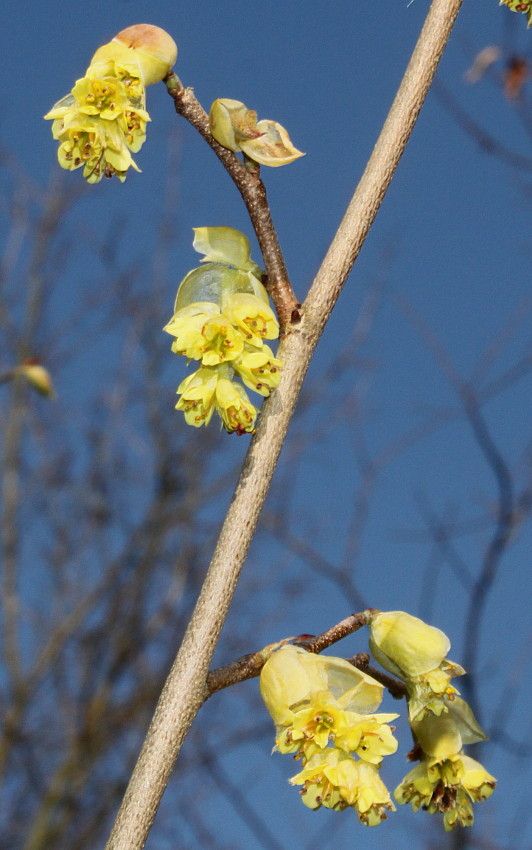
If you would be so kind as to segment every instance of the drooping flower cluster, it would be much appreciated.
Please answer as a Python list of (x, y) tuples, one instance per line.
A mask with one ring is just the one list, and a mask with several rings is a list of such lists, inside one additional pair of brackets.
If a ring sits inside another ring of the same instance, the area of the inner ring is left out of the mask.
[(380, 777), (379, 770), (383, 757), (396, 751), (397, 742), (388, 723), (396, 718), (398, 714), (374, 714), (382, 699), (383, 686), (341, 658), (316, 655), (288, 644), (274, 652), (263, 667), (260, 680), (261, 695), (276, 726), (275, 750), (292, 754), (301, 762), (302, 770), (290, 780), (290, 784), (302, 786), (301, 797), (304, 804), (313, 810), (323, 806), (338, 811), (352, 806), (363, 825), (374, 826), (380, 824), (394, 808), (387, 789)]
[(472, 803), (484, 800), (493, 793), (496, 781), (480, 764), (463, 753), (463, 746), (485, 740), (486, 736), (478, 724), (468, 703), (459, 697), (458, 692), (450, 683), (451, 679), (464, 673), (462, 668), (445, 657), (450, 648), (450, 641), (443, 632), (404, 612), (376, 612), (371, 623), (370, 648), (377, 661), (387, 670), (403, 680), (407, 690), (409, 706), (409, 721), (417, 743), (413, 751), (413, 758), (419, 758), (420, 763), (408, 773), (394, 793), (397, 803), (411, 803), (415, 811), (422, 808), (431, 813), (442, 812), (446, 832), (457, 826), (470, 826), (474, 820)]
[(527, 14), (527, 26), (532, 27), (532, 0), (500, 0), (500, 5), (505, 5), (509, 7), (511, 11)]
[(247, 108), (244, 103), (231, 99), (216, 99), (210, 108), (210, 129), (213, 137), (223, 146), (235, 152), (243, 152), (251, 159), (263, 165), (274, 167), (288, 164), (305, 154), (294, 147), (286, 130), (277, 122), (267, 119), (263, 119), (257, 122), (257, 113)]
[(83, 167), (83, 176), (90, 183), (97, 183), (104, 177), (116, 176), (123, 182), (130, 167), (139, 170), (130, 153), (139, 151), (146, 137), (146, 125), (150, 118), (145, 108), (145, 85), (162, 80), (177, 59), (177, 48), (172, 38), (162, 29), (148, 25), (136, 25), (121, 32), (109, 43), (99, 48), (93, 57), (84, 77), (78, 80), (69, 94), (53, 106), (44, 118), (53, 120), (52, 136), (59, 141), (58, 158), (60, 165), (69, 171)]
[(260, 278), (263, 272), (251, 259), (249, 241), (245, 235), (230, 227), (195, 228), (194, 248), (204, 256), (204, 265), (189, 272), (179, 286), (172, 319), (163, 329), (174, 337), (172, 352), (200, 362), (200, 368), (182, 382), (176, 391), (181, 395), (176, 408), (183, 411), (188, 424), (197, 427), (208, 424), (215, 410), (227, 431), (240, 433), (253, 431), (258, 410), (251, 402), (243, 386), (234, 380), (237, 375), (246, 386), (263, 396), (267, 396), (279, 384), (281, 363), (264, 341), (278, 338), (279, 326)]

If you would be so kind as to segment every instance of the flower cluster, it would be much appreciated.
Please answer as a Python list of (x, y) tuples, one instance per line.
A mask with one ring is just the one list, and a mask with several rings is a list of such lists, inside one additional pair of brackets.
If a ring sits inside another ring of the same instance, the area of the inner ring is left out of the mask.
[(83, 176), (90, 183), (97, 183), (104, 177), (115, 175), (123, 182), (130, 167), (139, 170), (130, 153), (139, 151), (146, 137), (146, 125), (150, 118), (145, 108), (145, 86), (162, 79), (177, 59), (177, 48), (172, 38), (161, 28), (145, 25), (137, 25), (122, 31), (109, 43), (101, 47), (93, 57), (84, 77), (78, 80), (69, 94), (53, 106), (44, 118), (53, 120), (52, 129), (53, 138), (59, 141), (58, 158), (60, 165), (69, 171), (83, 167)]
[(227, 431), (240, 433), (253, 431), (258, 410), (251, 402), (243, 386), (233, 380), (237, 375), (246, 386), (263, 396), (267, 396), (279, 384), (281, 363), (264, 341), (278, 338), (279, 326), (260, 278), (264, 272), (251, 260), (249, 241), (245, 235), (230, 227), (195, 228), (194, 248), (204, 255), (203, 266), (189, 272), (179, 286), (172, 319), (163, 329), (174, 337), (172, 352), (200, 362), (200, 368), (182, 382), (176, 391), (181, 395), (176, 408), (183, 411), (188, 424), (197, 427), (208, 424), (216, 411)]
[(532, 27), (532, 0), (500, 0), (500, 5), (505, 5), (509, 7), (511, 11), (527, 14), (527, 26)]
[(257, 113), (247, 108), (244, 103), (231, 99), (218, 99), (213, 102), (210, 112), (210, 129), (213, 137), (223, 146), (235, 152), (241, 151), (251, 159), (261, 164), (273, 167), (289, 164), (305, 154), (294, 147), (285, 128), (276, 122), (266, 119), (257, 122)]
[(465, 672), (462, 668), (445, 657), (450, 648), (450, 641), (443, 632), (404, 612), (376, 612), (371, 623), (370, 648), (375, 657), (384, 668), (404, 681), (408, 695), (410, 724), (417, 743), (412, 755), (421, 762), (408, 773), (394, 793), (397, 803), (411, 803), (415, 812), (421, 807), (430, 813), (443, 812), (444, 827), (448, 831), (457, 826), (469, 826), (474, 822), (472, 803), (484, 800), (493, 793), (496, 781), (481, 764), (463, 754), (463, 746), (485, 740), (486, 736), (478, 724), (469, 705), (459, 697), (459, 693), (450, 683), (452, 678)]
[(338, 811), (352, 806), (363, 825), (374, 826), (380, 824), (394, 807), (386, 788), (380, 777), (379, 770), (383, 757), (396, 751), (397, 743), (388, 724), (398, 714), (374, 714), (382, 699), (382, 685), (341, 658), (318, 656), (291, 645), (285, 645), (273, 653), (263, 667), (260, 680), (261, 695), (276, 726), (276, 749), (282, 753), (291, 753), (301, 762), (302, 770), (290, 780), (290, 784), (302, 786), (301, 797), (304, 804), (313, 810), (323, 806)]

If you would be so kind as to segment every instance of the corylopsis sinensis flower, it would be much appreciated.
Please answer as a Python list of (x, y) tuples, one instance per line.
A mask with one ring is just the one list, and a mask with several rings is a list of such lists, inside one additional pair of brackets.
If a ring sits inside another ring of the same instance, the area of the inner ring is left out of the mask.
[(163, 79), (176, 60), (177, 48), (170, 35), (158, 27), (142, 24), (125, 29), (110, 42), (97, 50), (83, 78), (78, 80), (70, 93), (56, 104), (44, 117), (53, 121), (52, 136), (59, 141), (58, 158), (60, 165), (67, 170), (83, 169), (83, 176), (90, 183), (97, 183), (104, 177), (116, 176), (123, 182), (130, 167), (140, 171), (130, 154), (140, 150), (146, 136), (146, 125), (150, 118), (145, 108), (145, 86)]
[(361, 822), (370, 827), (379, 824), (394, 807), (379, 774), (379, 768), (384, 756), (396, 752), (397, 742), (388, 723), (396, 718), (396, 714), (374, 714), (382, 699), (383, 686), (341, 658), (316, 655), (289, 644), (275, 651), (263, 666), (260, 682), (261, 695), (276, 726), (276, 750), (282, 753), (291, 753), (302, 762), (303, 769), (290, 780), (291, 784), (302, 785), (302, 801), (313, 810), (323, 805), (338, 811), (350, 806), (355, 809)]
[(279, 383), (282, 363), (263, 341), (278, 338), (279, 326), (260, 278), (265, 274), (251, 258), (249, 241), (245, 235), (230, 227), (195, 228), (193, 247), (203, 255), (201, 266), (189, 272), (179, 286), (172, 319), (163, 329), (173, 336), (172, 351), (201, 363), (201, 368), (183, 381), (177, 390), (181, 397), (175, 407), (184, 412), (186, 422), (196, 428), (209, 423), (215, 411), (227, 431), (236, 433), (253, 432), (258, 410), (249, 399), (244, 387), (234, 379), (240, 378), (247, 387), (266, 397)]

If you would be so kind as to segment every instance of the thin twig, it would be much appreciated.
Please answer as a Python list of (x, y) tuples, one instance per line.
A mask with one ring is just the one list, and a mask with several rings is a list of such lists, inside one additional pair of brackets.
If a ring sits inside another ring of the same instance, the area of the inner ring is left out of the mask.
[(246, 206), (258, 240), (264, 260), (268, 277), (267, 288), (276, 308), (282, 333), (289, 322), (298, 305), (296, 297), (290, 283), (283, 255), (273, 223), (267, 199), (265, 186), (260, 177), (260, 167), (249, 168), (231, 151), (220, 145), (210, 133), (209, 117), (196, 98), (192, 89), (183, 87), (175, 72), (170, 72), (165, 81), (169, 92), (174, 100), (176, 111), (192, 124), (219, 158), (240, 192)]
[[(220, 690), (242, 681), (258, 676), (273, 650), (278, 647), (278, 643), (251, 654), (244, 655), (228, 665), (211, 671), (207, 678), (205, 699)], [(302, 639), (292, 639), (288, 640), (312, 653), (319, 653), (348, 635), (353, 633), (370, 622), (372, 613), (370, 609), (363, 612), (351, 615), (325, 632), (318, 636), (313, 636)]]
[(271, 481), (309, 363), (322, 331), (371, 226), (410, 136), (448, 40), (463, 0), (433, 0), (417, 44), (389, 114), (363, 176), (309, 294), (300, 322), (290, 329), (281, 343), (279, 354), (285, 365), (279, 387), (265, 402), (200, 595), (179, 652), (167, 679), (131, 780), (107, 845), (107, 850), (141, 850), (144, 846), (175, 762), (189, 728), (203, 702), (208, 668), (231, 602)]

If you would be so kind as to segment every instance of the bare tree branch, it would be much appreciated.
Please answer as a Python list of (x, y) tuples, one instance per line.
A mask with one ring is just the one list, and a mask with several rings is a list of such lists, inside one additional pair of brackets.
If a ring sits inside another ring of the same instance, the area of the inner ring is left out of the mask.
[(144, 745), (107, 845), (107, 850), (139, 850), (144, 846), (175, 761), (190, 726), (202, 703), (208, 667), (234, 593), (311, 357), (323, 329), (372, 224), (410, 136), (451, 33), (462, 0), (433, 0), (417, 44), (385, 124), (349, 207), (310, 291), (299, 321), (295, 322), (281, 344), (279, 354), (285, 364), (280, 387), (264, 404), (256, 434), (253, 439), (203, 587), (180, 650), (165, 685)]

